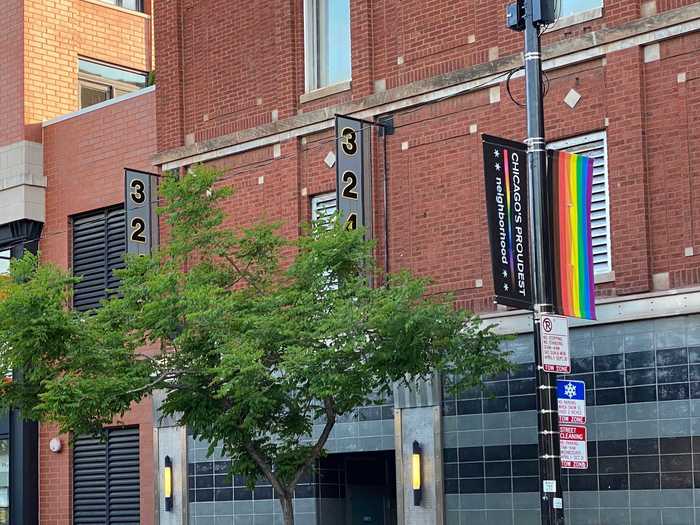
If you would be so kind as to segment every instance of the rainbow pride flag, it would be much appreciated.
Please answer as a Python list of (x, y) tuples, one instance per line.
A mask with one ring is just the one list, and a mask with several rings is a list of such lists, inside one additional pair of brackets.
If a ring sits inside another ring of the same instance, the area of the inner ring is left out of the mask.
[(592, 320), (596, 318), (595, 309), (595, 291), (591, 228), (591, 212), (593, 169), (593, 160), (588, 157), (560, 151), (550, 151), (550, 178), (552, 186), (553, 261), (555, 301), (556, 311), (562, 315)]

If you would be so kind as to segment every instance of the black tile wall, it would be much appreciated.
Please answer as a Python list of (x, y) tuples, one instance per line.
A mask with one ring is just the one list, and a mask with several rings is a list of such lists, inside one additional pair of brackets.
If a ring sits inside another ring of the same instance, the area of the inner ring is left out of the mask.
[[(269, 482), (264, 479), (258, 480), (254, 489), (247, 488), (245, 477), (228, 475), (230, 463), (226, 461), (207, 461), (188, 464), (188, 493), (190, 502), (271, 500), (275, 497), (273, 489)], [(331, 465), (327, 468), (322, 468), (313, 475), (307, 475), (302, 478), (295, 491), (295, 498), (312, 498), (316, 497), (333, 498), (341, 498), (345, 496), (344, 473)]]
[[(564, 470), (562, 482), (564, 490), (575, 491), (599, 491), (671, 489), (700, 489), (700, 437), (676, 437), (655, 439), (638, 439), (588, 442), (589, 468), (585, 470)], [(485, 446), (445, 449), (444, 454), (445, 489), (447, 494), (499, 493), (508, 492), (538, 492), (538, 480), (537, 445), (522, 445)]]
[[(700, 348), (678, 348), (653, 351), (645, 351), (572, 359), (572, 374), (564, 377), (583, 381), (587, 384), (587, 405), (605, 405), (700, 398)], [(471, 414), (522, 411), (535, 409), (534, 363), (519, 364), (509, 375), (488, 378), (483, 391), (476, 387), (455, 395), (445, 392), (444, 415), (467, 415)]]

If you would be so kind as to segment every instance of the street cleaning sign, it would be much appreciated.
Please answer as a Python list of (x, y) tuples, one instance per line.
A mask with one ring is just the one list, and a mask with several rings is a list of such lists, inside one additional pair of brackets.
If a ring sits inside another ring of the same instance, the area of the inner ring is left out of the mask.
[(584, 470), (589, 468), (589, 463), (587, 449), (587, 435), (585, 426), (573, 425), (561, 425), (559, 429), (560, 433), (560, 452), (561, 468), (578, 469)]
[(561, 425), (573, 424), (582, 425), (586, 423), (586, 413), (585, 382), (583, 381), (557, 379), (557, 386), (558, 410), (559, 421)]
[(566, 317), (553, 315), (542, 315), (540, 320), (541, 326), (540, 334), (541, 360), (544, 372), (571, 374), (571, 365), (569, 343), (569, 334), (568, 321)]
[(524, 144), (486, 135), (482, 135), (483, 144), (486, 202), (490, 240), (492, 267), (496, 302), (503, 305), (532, 310), (532, 295), (530, 271), (530, 250), (528, 232), (529, 212), (528, 208), (527, 165), (527, 149)]

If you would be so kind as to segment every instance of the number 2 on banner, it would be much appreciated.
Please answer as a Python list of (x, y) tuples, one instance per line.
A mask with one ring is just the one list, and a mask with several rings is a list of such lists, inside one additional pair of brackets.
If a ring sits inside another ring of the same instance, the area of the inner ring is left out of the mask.
[(145, 244), (146, 242), (146, 238), (144, 234), (146, 227), (145, 222), (142, 218), (136, 217), (131, 220), (131, 230), (130, 239), (134, 242)]
[(351, 171), (347, 171), (343, 174), (342, 178), (345, 185), (342, 192), (343, 197), (355, 200), (359, 199), (358, 198), (358, 194), (356, 190), (357, 184), (357, 176)]

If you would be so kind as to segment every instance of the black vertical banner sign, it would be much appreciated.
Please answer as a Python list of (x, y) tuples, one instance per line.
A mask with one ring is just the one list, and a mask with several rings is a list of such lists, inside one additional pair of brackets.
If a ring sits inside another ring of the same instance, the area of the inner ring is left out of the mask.
[(337, 188), (337, 208), (341, 215), (341, 219), (348, 229), (355, 229), (359, 227), (366, 227), (367, 236), (371, 237), (372, 228), (371, 151), (372, 123), (340, 115), (336, 115), (336, 166)]
[(153, 249), (158, 246), (158, 222), (155, 212), (154, 201), (156, 197), (157, 181), (157, 175), (126, 168), (125, 173), (125, 203), (127, 230), (127, 253), (143, 255), (150, 254)]
[(530, 265), (529, 222), (527, 176), (527, 147), (523, 144), (491, 136), (482, 135), (483, 143), (486, 199), (494, 285), (497, 303), (517, 308), (532, 309), (531, 269)]

